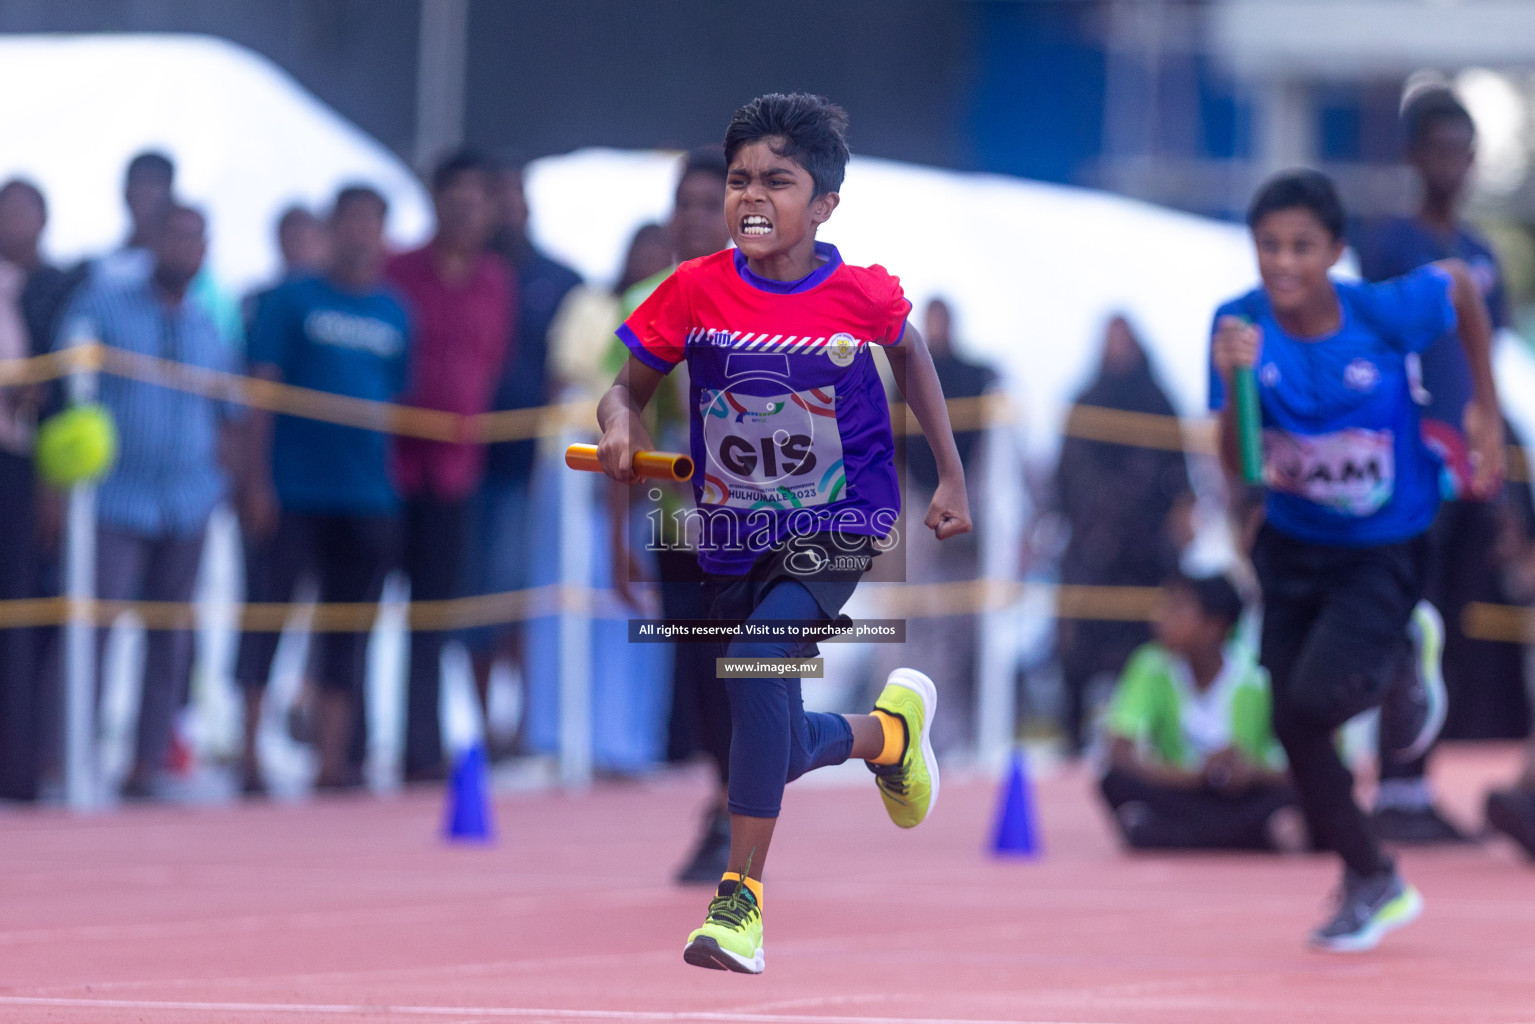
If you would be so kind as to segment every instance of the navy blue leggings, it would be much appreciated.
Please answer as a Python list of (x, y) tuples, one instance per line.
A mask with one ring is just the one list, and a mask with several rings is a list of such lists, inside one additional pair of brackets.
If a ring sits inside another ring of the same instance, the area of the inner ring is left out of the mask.
[[(813, 769), (846, 761), (852, 752), (852, 728), (840, 714), (804, 712), (799, 678), (755, 678), (725, 679), (733, 721), (730, 761), (728, 807), (732, 813), (755, 817), (777, 818), (786, 784)], [(773, 586), (747, 620), (823, 620), (827, 618), (803, 584), (782, 580)], [(737, 639), (729, 644), (726, 656), (734, 658), (782, 658), (803, 656), (809, 645), (797, 641)]]

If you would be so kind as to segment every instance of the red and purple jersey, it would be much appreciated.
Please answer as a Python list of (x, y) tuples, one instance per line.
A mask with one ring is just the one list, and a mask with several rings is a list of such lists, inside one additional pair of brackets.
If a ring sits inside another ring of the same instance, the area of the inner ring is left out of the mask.
[(757, 276), (733, 249), (681, 264), (616, 332), (636, 358), (664, 374), (685, 359), (689, 375), (691, 452), (696, 466), (692, 482), (702, 524), (699, 559), (706, 572), (743, 575), (759, 555), (795, 536), (836, 530), (849, 535), (885, 537), (898, 519), (900, 504), (888, 403), (869, 345), (898, 345), (911, 309), (897, 278), (880, 268), (845, 265), (834, 246), (817, 242), (816, 253), (824, 262), (806, 278), (788, 283)]

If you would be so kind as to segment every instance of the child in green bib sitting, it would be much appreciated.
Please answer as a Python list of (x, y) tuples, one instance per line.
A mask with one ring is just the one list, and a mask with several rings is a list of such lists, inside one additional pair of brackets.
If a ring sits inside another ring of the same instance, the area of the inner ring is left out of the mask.
[(1298, 850), (1308, 846), (1305, 824), (1285, 772), (1283, 752), (1271, 730), (1269, 683), (1250, 645), (1232, 636), (1244, 606), (1234, 586), (1224, 577), (1192, 578), (1178, 576), (1169, 582), (1155, 622), (1155, 641), (1140, 648), (1126, 666), (1103, 722), (1109, 765), (1099, 785), (1126, 843), (1134, 849), (1219, 849)]

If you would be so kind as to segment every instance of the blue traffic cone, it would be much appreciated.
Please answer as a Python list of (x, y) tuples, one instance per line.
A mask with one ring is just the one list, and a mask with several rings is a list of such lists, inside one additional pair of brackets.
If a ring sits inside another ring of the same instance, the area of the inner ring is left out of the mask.
[(446, 839), (458, 842), (491, 842), (494, 838), (485, 751), (482, 743), (475, 743), (460, 754), (455, 763), (449, 780), (446, 812), (443, 832)]
[(1015, 751), (1004, 783), (993, 840), (993, 851), (997, 856), (1034, 857), (1041, 853), (1037, 824), (1035, 820), (1033, 795), (1027, 774), (1025, 757), (1021, 751)]

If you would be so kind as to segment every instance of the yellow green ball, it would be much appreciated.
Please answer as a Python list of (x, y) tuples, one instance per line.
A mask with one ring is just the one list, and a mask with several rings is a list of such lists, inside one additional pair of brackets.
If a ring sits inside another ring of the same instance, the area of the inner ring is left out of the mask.
[(117, 433), (111, 416), (103, 406), (94, 404), (73, 407), (55, 415), (40, 424), (36, 438), (36, 462), (38, 471), (44, 480), (55, 487), (67, 487), (98, 479), (110, 470), (116, 458), (118, 443)]

